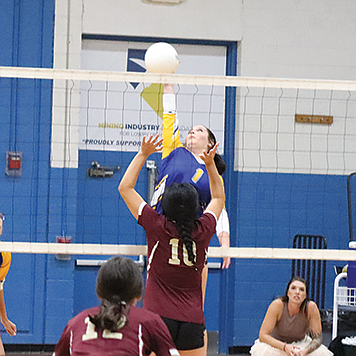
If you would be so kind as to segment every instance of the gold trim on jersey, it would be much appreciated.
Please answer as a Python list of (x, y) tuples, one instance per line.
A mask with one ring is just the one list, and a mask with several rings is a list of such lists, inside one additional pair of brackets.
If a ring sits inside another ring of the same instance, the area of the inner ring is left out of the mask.
[(0, 267), (0, 281), (4, 280), (9, 270), (11, 263), (11, 253), (9, 252), (1, 252), (2, 256), (2, 263)]

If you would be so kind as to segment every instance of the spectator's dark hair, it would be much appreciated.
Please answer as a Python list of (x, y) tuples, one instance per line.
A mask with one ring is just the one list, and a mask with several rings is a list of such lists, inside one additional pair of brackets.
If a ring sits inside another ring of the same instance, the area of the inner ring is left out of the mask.
[[(222, 157), (217, 153), (215, 153), (214, 160), (216, 166), (219, 174), (222, 175), (225, 171), (227, 166)], [(216, 142), (216, 138), (212, 131), (209, 128), (205, 127), (206, 131), (207, 129), (208, 136), (208, 140), (211, 145), (210, 149), (215, 146)]]
[(307, 305), (310, 300), (309, 296), (309, 292), (307, 283), (305, 279), (301, 277), (297, 276), (293, 276), (289, 282), (288, 282), (286, 290), (285, 295), (281, 298), (283, 302), (288, 303), (289, 300), (288, 293), (290, 285), (295, 281), (297, 281), (301, 282), (305, 285), (306, 291), (306, 297), (304, 301), (302, 303), (299, 309), (305, 313), (307, 312)]
[(161, 200), (162, 209), (163, 213), (170, 221), (174, 222), (178, 230), (180, 237), (187, 249), (189, 261), (195, 264), (195, 256), (193, 250), (193, 241), (191, 235), (192, 230), (195, 224), (195, 220), (197, 219), (197, 215), (200, 210), (199, 198), (197, 190), (189, 183), (173, 183), (166, 188)]
[(99, 270), (96, 283), (96, 293), (102, 300), (99, 313), (94, 316), (89, 316), (92, 323), (100, 330), (106, 329), (113, 332), (124, 326), (129, 313), (130, 307), (135, 298), (140, 298), (142, 294), (143, 282), (142, 275), (138, 267), (132, 259), (118, 256), (109, 259)]

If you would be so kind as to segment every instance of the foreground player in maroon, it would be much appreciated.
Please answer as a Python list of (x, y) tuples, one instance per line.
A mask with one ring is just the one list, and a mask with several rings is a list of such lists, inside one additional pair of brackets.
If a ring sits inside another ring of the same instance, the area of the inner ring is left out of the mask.
[(152, 351), (158, 356), (179, 356), (166, 326), (159, 316), (151, 312), (134, 306), (137, 300), (141, 298), (143, 280), (141, 273), (135, 263), (130, 259), (117, 256), (109, 259), (100, 269), (97, 277), (96, 290), (98, 296), (102, 301), (101, 306), (85, 310), (69, 321), (55, 349), (53, 356), (65, 356), (69, 355), (78, 356), (90, 355), (121, 356), (138, 356), (149, 355)]
[(159, 314), (165, 322), (181, 355), (188, 356), (203, 356), (207, 354), (204, 345), (204, 335), (205, 327), (202, 292), (202, 273), (206, 260), (209, 243), (215, 232), (217, 219), (224, 207), (225, 199), (223, 184), (215, 166), (214, 157), (217, 148), (216, 144), (208, 153), (204, 152), (199, 156), (205, 163), (209, 178), (212, 199), (201, 217), (197, 219), (200, 208), (198, 194), (195, 188), (189, 183), (175, 183), (167, 187), (162, 197), (162, 205), (163, 215), (158, 213), (148, 205), (135, 190), (135, 185), (142, 167), (149, 155), (160, 150), (162, 140), (158, 140), (158, 136), (154, 137), (150, 136), (147, 140), (144, 136), (140, 150), (129, 166), (119, 186), (119, 191), (133, 215), (144, 228), (146, 233), (148, 249), (148, 276), (143, 307)]

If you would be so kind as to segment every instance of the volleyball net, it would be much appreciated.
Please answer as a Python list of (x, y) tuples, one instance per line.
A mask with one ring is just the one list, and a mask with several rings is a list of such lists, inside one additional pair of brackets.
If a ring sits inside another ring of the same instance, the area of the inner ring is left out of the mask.
[[(6, 217), (0, 250), (23, 253), (109, 255), (119, 254), (130, 255), (146, 255), (145, 236), (118, 195), (117, 186), (127, 166), (140, 146), (143, 136), (162, 132), (162, 83), (174, 83), (182, 143), (190, 127), (199, 124), (211, 128), (220, 143), (219, 152), (233, 164), (228, 177), (224, 177), (226, 185), (234, 184), (240, 205), (228, 211), (232, 223), (238, 226), (230, 248), (209, 247), (209, 257), (220, 257), (274, 259), (355, 260), (354, 252), (347, 250), (347, 245), (323, 250), (290, 248), (290, 243), (283, 244), (274, 236), (293, 231), (291, 225), (283, 230), (274, 229), (284, 223), (282, 218), (295, 208), (296, 203), (311, 215), (317, 215), (320, 206), (329, 204), (323, 218), (324, 222), (333, 208), (331, 201), (335, 198), (326, 183), (315, 190), (316, 181), (307, 186), (295, 187), (295, 181), (281, 187), (278, 176), (341, 177), (350, 175), (356, 167), (356, 82), (326, 80), (177, 75), (124, 72), (105, 72), (81, 70), (60, 70), (41, 68), (0, 67), (1, 109), (4, 119), (1, 125), (3, 146), (7, 152), (3, 182), (3, 207)], [(138, 179), (138, 189), (145, 199), (149, 199), (149, 177), (157, 173), (152, 167), (159, 169), (160, 159), (159, 155), (152, 158)], [(343, 219), (340, 215), (334, 224), (344, 223), (346, 228), (338, 230), (330, 224), (324, 224), (323, 233), (347, 232), (347, 209), (345, 205)], [(271, 226), (266, 226), (268, 215), (263, 221), (253, 216), (247, 224), (248, 212), (257, 216), (267, 207), (263, 204), (270, 204)], [(260, 175), (255, 182), (252, 174), (272, 174), (275, 183), (263, 190)], [(230, 182), (231, 175), (248, 174), (248, 181), (243, 177)], [(315, 232), (318, 219), (305, 226)], [(264, 227), (266, 235), (261, 243), (258, 237)], [(328, 201), (313, 201), (326, 196)]]

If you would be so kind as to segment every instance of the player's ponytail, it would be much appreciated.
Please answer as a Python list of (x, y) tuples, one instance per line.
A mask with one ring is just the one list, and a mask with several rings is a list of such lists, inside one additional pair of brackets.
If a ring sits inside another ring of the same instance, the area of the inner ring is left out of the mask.
[(135, 298), (140, 298), (142, 293), (142, 287), (143, 285), (141, 272), (132, 259), (116, 256), (108, 260), (99, 270), (96, 285), (96, 290), (98, 297), (102, 299), (99, 313), (94, 316), (89, 316), (91, 322), (100, 330), (105, 329), (114, 332), (124, 326), (132, 303)]
[(98, 330), (108, 330), (114, 332), (118, 330), (125, 325), (127, 316), (129, 311), (129, 306), (125, 302), (121, 301), (116, 302), (103, 299), (100, 308), (100, 312), (94, 316), (89, 316), (92, 323), (96, 326)]
[(193, 250), (193, 240), (191, 236), (191, 228), (183, 223), (184, 224), (177, 225), (178, 231), (179, 229), (180, 237), (186, 247), (188, 254), (188, 258), (190, 262), (194, 264), (195, 262), (195, 256)]
[(162, 206), (163, 214), (176, 225), (179, 233), (179, 236), (182, 240), (188, 252), (188, 258), (190, 262), (195, 263), (195, 256), (193, 250), (193, 241), (191, 235), (192, 230), (195, 224), (200, 207), (199, 202), (199, 198), (197, 190), (189, 183), (174, 183), (165, 188), (165, 191), (162, 197)]
[[(227, 166), (222, 157), (217, 153), (215, 153), (214, 160), (215, 164), (219, 174), (222, 175), (225, 171), (227, 167)], [(209, 128), (205, 127), (207, 131), (208, 135), (208, 140), (211, 145), (210, 149), (209, 150), (216, 145), (216, 138), (212, 131)]]

